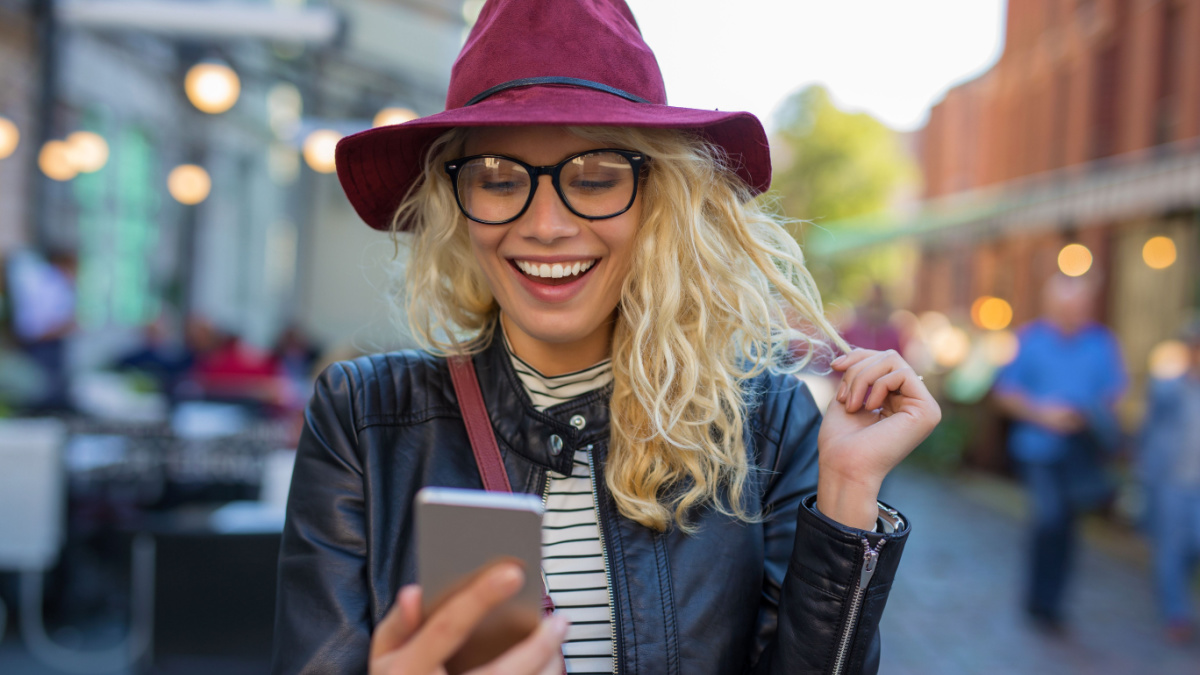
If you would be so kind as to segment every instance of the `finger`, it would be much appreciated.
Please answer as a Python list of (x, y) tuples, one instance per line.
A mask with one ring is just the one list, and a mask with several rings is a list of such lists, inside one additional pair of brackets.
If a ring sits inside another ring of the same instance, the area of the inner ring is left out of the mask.
[(865, 410), (875, 410), (881, 408), (889, 395), (900, 390), (904, 384), (906, 379), (910, 377), (916, 378), (915, 374), (909, 367), (886, 374), (875, 381), (871, 384), (864, 406)]
[(480, 675), (493, 673), (539, 675), (561, 660), (561, 645), (570, 623), (562, 615), (554, 615), (542, 621), (538, 628), (526, 638), (479, 671), (471, 671), (470, 675)]
[(831, 367), (837, 371), (844, 371), (866, 358), (878, 353), (878, 351), (858, 348), (853, 348), (851, 351), (835, 359), (831, 363)]
[(405, 647), (408, 656), (405, 660), (411, 672), (428, 672), (441, 665), (460, 648), (475, 627), (489, 611), (516, 593), (524, 580), (524, 573), (518, 565), (511, 563), (501, 563), (480, 574), (464, 588), (452, 596), (429, 617)]
[[(910, 366), (894, 352), (890, 351), (881, 353), (879, 358), (864, 362), (857, 367), (862, 369), (856, 372), (846, 394), (847, 411), (853, 413), (864, 408), (872, 410), (880, 406), (866, 406), (868, 394), (873, 394), (875, 384), (882, 378), (892, 373), (903, 371), (912, 376), (900, 379), (899, 385), (903, 385), (905, 380), (910, 379), (914, 382), (920, 382), (919, 378)], [(877, 397), (881, 404), (889, 391), (885, 388)]]
[(376, 627), (371, 639), (370, 658), (374, 659), (402, 646), (416, 630), (420, 624), (420, 612), (421, 592), (419, 586), (413, 584), (402, 587), (393, 606)]
[(872, 356), (857, 363), (845, 372), (839, 401), (847, 405), (847, 412), (854, 412), (860, 407), (870, 383), (895, 367), (890, 358), (895, 352), (876, 352)]

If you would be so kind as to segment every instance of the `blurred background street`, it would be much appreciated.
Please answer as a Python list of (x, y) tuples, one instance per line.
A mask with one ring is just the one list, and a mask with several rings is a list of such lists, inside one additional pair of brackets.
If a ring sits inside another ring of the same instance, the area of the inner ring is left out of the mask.
[[(1199, 673), (1200, 655), (1195, 609), (1200, 591), (1200, 77), (1200, 0), (864, 0), (855, 3), (773, 0), (629, 0), (662, 67), (672, 105), (755, 112), (771, 135), (774, 181), (767, 199), (789, 218), (833, 320), (854, 346), (899, 350), (923, 376), (943, 406), (944, 422), (885, 485), (885, 497), (915, 524), (883, 622), (884, 675), (959, 673)], [(414, 345), (404, 317), (404, 247), (359, 222), (334, 177), (333, 146), (345, 135), (442, 111), (451, 65), (485, 0), (0, 0), (0, 673), (263, 673), (270, 656), (276, 552), (302, 414), (316, 375), (334, 360)], [(816, 367), (804, 375), (821, 401), (838, 383)]]

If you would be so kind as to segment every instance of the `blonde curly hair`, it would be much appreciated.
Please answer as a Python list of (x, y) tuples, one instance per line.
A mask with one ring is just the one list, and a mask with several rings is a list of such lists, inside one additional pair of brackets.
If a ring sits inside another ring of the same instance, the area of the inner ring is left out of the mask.
[[(631, 148), (652, 158), (642, 186), (642, 224), (635, 238), (631, 271), (623, 286), (612, 343), (613, 385), (609, 457), (604, 480), (623, 515), (659, 532), (673, 524), (691, 532), (688, 513), (705, 505), (749, 523), (762, 517), (746, 494), (752, 469), (743, 434), (751, 394), (744, 383), (768, 369), (798, 371), (816, 355), (847, 346), (826, 319), (814, 281), (804, 265), (802, 252), (779, 216), (755, 199), (730, 169), (721, 150), (694, 135), (678, 130), (591, 127), (569, 129), (572, 133), (605, 146)], [(402, 203), (392, 223), (411, 223), (410, 261), (406, 271), (407, 312), (412, 330), (423, 347), (440, 354), (470, 354), (484, 349), (496, 333), (500, 309), (472, 254), (465, 217), (459, 211), (442, 163), (461, 154), (470, 130), (457, 128), (440, 137), (428, 151), (422, 178)]]

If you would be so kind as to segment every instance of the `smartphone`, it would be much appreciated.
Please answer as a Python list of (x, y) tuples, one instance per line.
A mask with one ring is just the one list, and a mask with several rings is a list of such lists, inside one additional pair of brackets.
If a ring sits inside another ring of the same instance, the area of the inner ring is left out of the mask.
[(516, 561), (525, 571), (525, 581), (518, 593), (486, 616), (460, 650), (446, 664), (449, 674), (461, 673), (489, 662), (522, 640), (538, 627), (542, 614), (541, 530), (544, 507), (540, 499), (535, 495), (427, 486), (416, 494), (417, 579), (422, 588), (424, 616), (429, 616), (451, 595), (492, 564), (505, 560)]

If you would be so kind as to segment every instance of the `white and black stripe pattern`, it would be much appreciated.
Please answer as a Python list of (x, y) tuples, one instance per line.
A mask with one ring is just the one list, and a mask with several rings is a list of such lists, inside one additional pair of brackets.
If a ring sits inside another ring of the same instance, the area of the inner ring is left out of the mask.
[(578, 450), (575, 455), (572, 473), (566, 477), (550, 473), (550, 487), (543, 524), (542, 566), (556, 610), (572, 622), (563, 647), (568, 673), (611, 673), (613, 664), (610, 617), (610, 600), (592, 490), (592, 480), (585, 450)]
[(534, 406), (540, 410), (565, 402), (606, 385), (612, 380), (612, 367), (611, 360), (606, 360), (584, 370), (557, 376), (545, 376), (510, 352), (513, 365)]
[[(590, 673), (602, 675), (613, 672), (613, 652), (609, 589), (605, 572), (587, 452), (579, 449), (575, 454), (571, 475), (564, 476), (551, 472), (543, 529), (542, 564), (551, 597), (558, 613), (565, 615), (572, 622), (563, 647), (567, 673), (575, 674)], [(607, 385), (612, 379), (611, 362), (607, 360), (588, 369), (560, 376), (547, 377), (509, 352), (517, 374), (535, 406), (542, 410)]]

